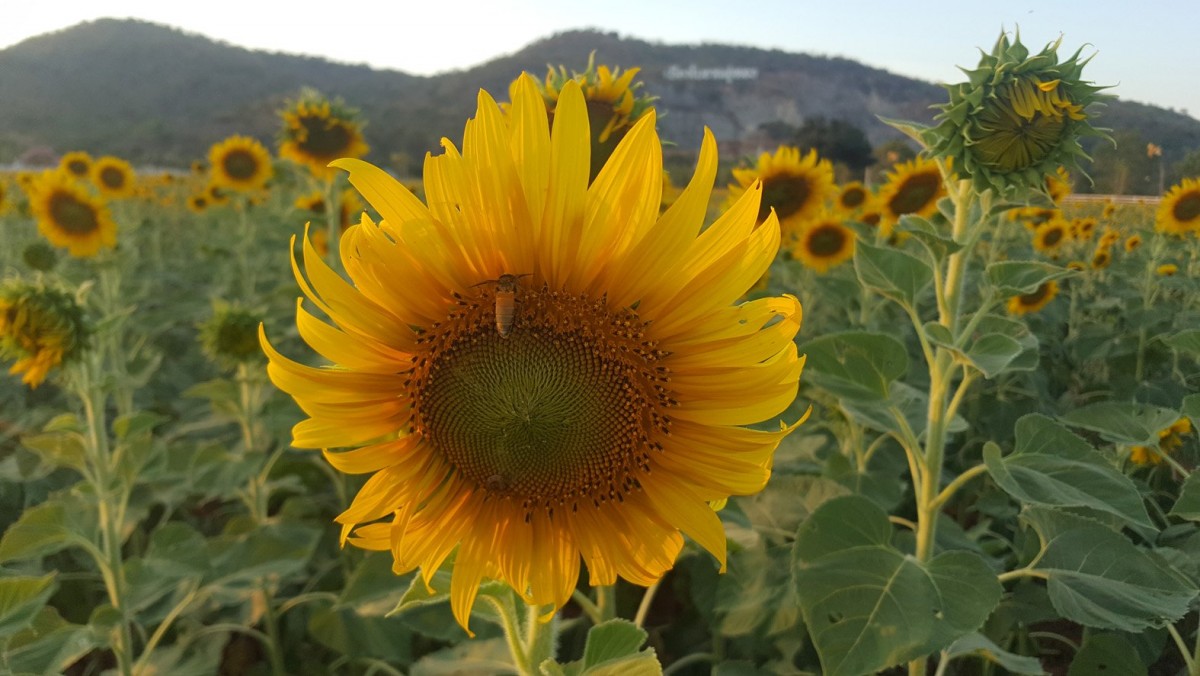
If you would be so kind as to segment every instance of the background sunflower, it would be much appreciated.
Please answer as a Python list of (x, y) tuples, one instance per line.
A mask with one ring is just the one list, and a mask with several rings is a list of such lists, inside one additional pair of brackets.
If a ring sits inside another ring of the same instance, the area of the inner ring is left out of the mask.
[(31, 184), (29, 194), (31, 211), (36, 219), (39, 231), (48, 241), (56, 246), (67, 248), (70, 255), (77, 257), (90, 257), (95, 255), (103, 248), (113, 248), (116, 243), (116, 226), (104, 201), (94, 197), (78, 183), (61, 172), (46, 172)]
[(93, 184), (105, 199), (121, 199), (134, 196), (136, 190), (136, 180), (135, 173), (131, 165), (123, 159), (111, 156), (102, 156), (93, 162), (90, 176)]
[(240, 192), (249, 192), (261, 189), (274, 174), (269, 151), (256, 139), (234, 135), (216, 144), (209, 150), (209, 164), (211, 168), (211, 180), (217, 185)]
[(762, 152), (755, 167), (733, 169), (734, 184), (730, 184), (727, 204), (732, 204), (757, 182), (761, 181), (762, 196), (758, 216), (759, 222), (764, 222), (773, 209), (780, 222), (786, 240), (795, 241), (803, 224), (819, 214), (827, 201), (834, 196), (836, 190), (832, 165), (828, 160), (820, 159), (814, 149), (802, 157), (799, 148), (781, 145), (774, 153)]

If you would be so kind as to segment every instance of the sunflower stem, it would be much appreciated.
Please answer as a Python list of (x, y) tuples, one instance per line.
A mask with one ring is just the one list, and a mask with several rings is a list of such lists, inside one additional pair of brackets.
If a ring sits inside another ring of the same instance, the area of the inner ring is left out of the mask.
[(285, 676), (286, 672), (280, 637), (279, 619), (272, 592), (265, 578), (259, 578), (259, 591), (263, 594), (263, 603), (264, 609), (263, 622), (267, 638), (266, 645), (272, 676)]
[[(78, 395), (83, 406), (87, 428), (86, 444), (97, 503), (98, 519), (101, 531), (101, 543), (100, 552), (104, 558), (97, 560), (111, 605), (118, 612), (119, 622), (112, 651), (118, 662), (118, 672), (123, 676), (131, 676), (133, 672), (133, 640), (130, 624), (131, 620), (125, 598), (126, 583), (122, 555), (121, 522), (128, 493), (124, 488), (118, 489), (122, 495), (114, 496), (114, 482), (105, 411), (106, 398), (98, 379), (104, 359), (103, 352), (97, 351), (88, 356), (88, 361), (79, 370)], [(118, 505), (111, 502), (116, 497)]]
[(662, 582), (661, 577), (647, 588), (640, 603), (635, 615), (634, 623), (637, 627), (642, 628), (656, 594)]
[(543, 614), (543, 607), (535, 604), (527, 604), (526, 633), (524, 644), (527, 665), (531, 674), (536, 675), (540, 673), (540, 665), (547, 660), (553, 658), (557, 623), (557, 613), (546, 620), (541, 619)]
[(616, 602), (615, 585), (605, 585), (596, 587), (597, 597), (597, 603), (600, 613), (600, 621), (603, 622), (613, 619), (617, 616), (616, 609)]

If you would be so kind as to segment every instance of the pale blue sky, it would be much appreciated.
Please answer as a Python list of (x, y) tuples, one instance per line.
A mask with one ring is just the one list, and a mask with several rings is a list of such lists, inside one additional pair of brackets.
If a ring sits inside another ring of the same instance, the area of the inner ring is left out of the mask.
[(1116, 85), (1113, 91), (1123, 98), (1181, 110), (1200, 119), (1200, 1), (1169, 0), (1066, 2), (1050, 0), (912, 0), (907, 3), (876, 0), (754, 0), (670, 0), (508, 0), (374, 0), (271, 3), (248, 0), (75, 0), (41, 3), (6, 0), (0, 27), (0, 49), (28, 37), (103, 16), (134, 17), (167, 24), (246, 47), (305, 54), (422, 74), (467, 67), (519, 49), (538, 38), (567, 29), (592, 27), (665, 43), (722, 42), (849, 58), (903, 75), (936, 82), (961, 81), (956, 65), (973, 66), (979, 57), (976, 48), (990, 48), (1001, 28), (1020, 27), (1023, 40), (1035, 50), (1062, 35), (1064, 56), (1085, 45), (1085, 54), (1097, 54), (1084, 74), (1097, 83)]

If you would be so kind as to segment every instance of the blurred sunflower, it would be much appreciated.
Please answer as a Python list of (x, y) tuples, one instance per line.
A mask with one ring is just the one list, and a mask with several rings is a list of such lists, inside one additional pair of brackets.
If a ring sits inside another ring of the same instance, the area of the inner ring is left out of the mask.
[(136, 187), (135, 174), (131, 165), (123, 159), (111, 156), (103, 156), (93, 162), (91, 170), (91, 178), (93, 183), (105, 199), (119, 199), (134, 196)]
[(107, 205), (101, 200), (94, 197), (81, 185), (64, 173), (48, 171), (32, 182), (29, 188), (30, 208), (37, 222), (39, 232), (53, 245), (67, 248), (70, 255), (77, 257), (94, 257), (102, 248), (113, 248), (116, 243), (116, 225), (111, 216)]
[(1087, 241), (1091, 239), (1098, 225), (1097, 219), (1090, 217), (1074, 218), (1071, 223), (1071, 234), (1072, 238), (1080, 241)]
[(1157, 266), (1156, 270), (1157, 274), (1161, 276), (1174, 276), (1178, 271), (1178, 265), (1171, 263), (1168, 263)]
[(340, 158), (358, 158), (367, 154), (369, 148), (364, 139), (361, 124), (357, 119), (357, 113), (340, 102), (332, 102), (309, 90), (281, 112), (283, 127), (279, 156), (306, 167), (316, 177), (326, 179), (332, 177), (334, 172), (327, 164)]
[(32, 388), (38, 387), (53, 369), (79, 356), (87, 343), (87, 331), (82, 310), (71, 295), (57, 290), (39, 287), (18, 281), (10, 281), (0, 286), (0, 358), (16, 360), (9, 370), (12, 375), (22, 374), (22, 382)]
[(854, 214), (866, 208), (871, 198), (871, 192), (859, 181), (852, 181), (840, 187), (835, 202), (835, 209), (844, 214)]
[(1098, 270), (1108, 268), (1112, 261), (1112, 252), (1110, 247), (1106, 246), (1098, 246), (1095, 250), (1092, 257), (1091, 264), (1091, 268)]
[[(364, 206), (357, 192), (351, 188), (341, 191), (338, 199), (340, 227), (343, 231), (358, 221)], [(298, 197), (294, 203), (294, 207), (302, 212), (306, 218), (324, 217), (327, 209), (324, 193), (320, 190)]]
[(2, 178), (0, 178), (0, 216), (4, 215), (9, 210), (11, 202), (12, 201), (9, 196), (9, 188)]
[(1072, 186), (1070, 175), (1061, 165), (1054, 173), (1048, 174), (1045, 178), (1044, 185), (1046, 193), (1056, 205), (1060, 205), (1064, 198), (1071, 194)]
[[(575, 81), (582, 90), (587, 103), (592, 142), (590, 179), (594, 180), (618, 144), (636, 121), (653, 109), (653, 97), (637, 95), (643, 83), (634, 81), (641, 68), (633, 67), (621, 72), (620, 68), (594, 64), (594, 53), (589, 56), (587, 70), (569, 74), (565, 66), (557, 68), (550, 67), (544, 81), (540, 86), (552, 123), (562, 89), (568, 81)], [(515, 85), (510, 85), (510, 96)]]
[(1035, 230), (1033, 238), (1033, 245), (1035, 250), (1045, 253), (1056, 253), (1064, 243), (1070, 239), (1068, 225), (1065, 220), (1059, 217), (1046, 222)]
[(373, 474), (339, 520), (352, 544), (392, 552), (398, 574), (420, 567), (426, 582), (456, 548), (450, 592), (453, 613), (464, 628), (482, 578), (503, 579), (530, 603), (559, 608), (572, 596), (583, 559), (595, 585), (612, 585), (618, 577), (648, 586), (672, 567), (686, 534), (724, 563), (727, 539), (709, 502), (762, 489), (769, 475), (773, 451), (791, 427), (766, 432), (741, 427), (777, 417), (795, 398), (802, 363), (793, 341), (802, 315), (794, 297), (771, 297), (732, 306), (772, 264), (780, 241), (776, 218), (757, 223), (761, 190), (755, 184), (716, 222), (701, 231), (718, 165), (715, 141), (706, 131), (694, 177), (671, 207), (659, 216), (662, 158), (652, 112), (635, 124), (589, 188), (590, 133), (586, 102), (578, 82), (562, 88), (552, 130), (535, 80), (524, 75), (515, 87), (508, 119), (488, 94), (480, 92), (476, 116), (466, 124), (462, 152), (444, 140), (445, 153), (426, 160), (424, 184), (428, 206), (380, 169), (355, 159), (336, 162), (383, 220), (377, 224), (365, 216), (342, 237), (347, 281), (328, 267), (306, 240), (296, 272), (305, 295), (331, 319), (330, 326), (298, 305), (300, 335), (334, 366), (312, 368), (284, 358), (263, 338), (271, 379), (311, 416), (293, 428), (294, 446), (326, 449), (327, 460), (342, 472)]
[(224, 187), (215, 183), (210, 183), (205, 189), (203, 194), (206, 198), (208, 206), (221, 206), (229, 203), (230, 199), (229, 194)]
[(81, 151), (73, 151), (63, 155), (59, 163), (59, 168), (68, 173), (74, 178), (78, 180), (86, 180), (90, 175), (92, 167), (93, 161), (91, 157), (88, 153)]
[(887, 174), (888, 180), (880, 189), (877, 199), (883, 212), (884, 219), (891, 223), (897, 222), (901, 216), (909, 214), (925, 217), (929, 217), (936, 212), (938, 199), (947, 195), (939, 167), (935, 161), (923, 158), (916, 158), (911, 161), (897, 165)]
[(1189, 418), (1183, 416), (1170, 426), (1158, 432), (1159, 442), (1156, 449), (1144, 446), (1132, 446), (1130, 456), (1130, 461), (1139, 465), (1157, 465), (1162, 463), (1164, 455), (1175, 453), (1184, 443), (1183, 437), (1192, 433), (1192, 426)]
[(843, 224), (841, 219), (835, 216), (827, 215), (805, 222), (801, 227), (794, 245), (790, 249), (792, 256), (805, 266), (821, 274), (852, 258), (855, 250), (855, 232)]
[(937, 156), (955, 160), (955, 171), (964, 179), (972, 180), (977, 190), (993, 189), (1003, 194), (1015, 188), (1043, 188), (1046, 175), (1078, 169), (1078, 158), (1086, 156), (1079, 144), (1080, 137), (1104, 134), (1090, 125), (1087, 107), (1105, 97), (1098, 93), (1103, 89), (1080, 79), (1087, 60), (1080, 60), (1081, 50), (1060, 63), (1057, 52), (1061, 39), (1032, 54), (1020, 41), (1019, 34), (1012, 41), (1002, 32), (991, 53), (983, 54), (976, 69), (966, 71), (968, 82), (947, 86), (951, 98), (936, 117), (937, 126), (921, 131), (926, 145)]
[(1155, 226), (1158, 231), (1171, 234), (1182, 235), (1190, 232), (1200, 235), (1200, 179), (1187, 178), (1171, 188), (1163, 197), (1156, 214)]
[(1043, 309), (1057, 296), (1059, 289), (1057, 282), (1052, 280), (1042, 284), (1032, 293), (1013, 296), (1008, 300), (1007, 309), (1010, 314), (1017, 315), (1022, 315), (1037, 312)]
[(252, 138), (234, 135), (212, 146), (209, 152), (209, 163), (212, 168), (211, 177), (215, 184), (240, 192), (251, 192), (261, 189), (273, 175), (270, 153), (260, 142)]
[(203, 212), (209, 207), (209, 200), (206, 194), (194, 194), (187, 197), (186, 205), (189, 211), (198, 214)]
[(1134, 234), (1127, 238), (1124, 243), (1125, 252), (1132, 252), (1139, 248), (1142, 244), (1142, 239), (1140, 235)]
[(828, 160), (820, 159), (814, 149), (802, 157), (798, 147), (780, 146), (775, 153), (762, 152), (755, 167), (733, 169), (734, 184), (730, 184), (727, 205), (735, 203), (750, 189), (761, 182), (762, 197), (757, 220), (764, 223), (773, 209), (780, 222), (786, 242), (794, 242), (803, 223), (819, 214), (827, 200), (835, 194), (833, 168)]

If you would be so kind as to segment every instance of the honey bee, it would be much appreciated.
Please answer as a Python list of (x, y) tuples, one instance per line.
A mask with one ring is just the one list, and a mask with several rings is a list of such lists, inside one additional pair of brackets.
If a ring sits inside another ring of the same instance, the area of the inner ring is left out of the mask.
[(519, 278), (531, 273), (519, 275), (506, 273), (501, 275), (498, 279), (485, 281), (479, 284), (492, 283), (496, 284), (495, 301), (495, 328), (501, 337), (507, 337), (512, 329), (515, 316), (515, 301)]

